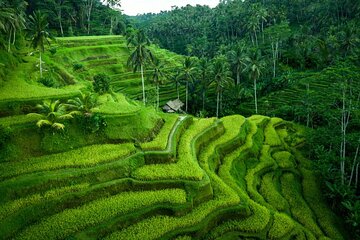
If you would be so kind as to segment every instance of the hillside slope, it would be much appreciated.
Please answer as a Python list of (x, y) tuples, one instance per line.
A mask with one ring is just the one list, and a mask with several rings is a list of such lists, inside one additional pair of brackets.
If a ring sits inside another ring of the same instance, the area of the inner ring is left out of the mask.
[[(124, 61), (128, 52), (122, 37), (84, 37), (59, 40), (56, 54), (45, 56), (47, 70), (56, 72), (55, 81), (67, 86), (59, 88), (47, 88), (37, 83), (36, 56), (26, 56), (18, 71), (11, 74), (0, 90), (0, 127), (11, 132), (6, 143), (1, 142), (9, 153), (0, 160), (0, 239), (215, 239), (345, 239), (336, 217), (330, 212), (322, 198), (315, 172), (311, 171), (311, 162), (303, 157), (299, 151), (304, 141), (300, 127), (280, 119), (261, 116), (244, 117), (237, 115), (218, 119), (212, 118), (200, 119), (189, 116), (168, 115), (160, 113), (120, 94), (106, 94), (99, 97), (100, 107), (92, 110), (104, 119), (102, 130), (97, 132), (87, 132), (77, 118), (67, 121), (65, 130), (58, 132), (39, 130), (35, 124), (38, 119), (25, 113), (33, 111), (35, 104), (47, 98), (67, 100), (80, 95), (80, 91), (89, 87), (92, 75), (102, 72), (112, 75), (114, 87), (125, 88), (131, 97), (131, 91), (138, 92), (140, 80), (131, 74)], [(164, 60), (175, 63), (178, 57), (162, 50), (156, 50), (164, 53)], [(74, 63), (83, 65), (83, 69), (73, 69)]]

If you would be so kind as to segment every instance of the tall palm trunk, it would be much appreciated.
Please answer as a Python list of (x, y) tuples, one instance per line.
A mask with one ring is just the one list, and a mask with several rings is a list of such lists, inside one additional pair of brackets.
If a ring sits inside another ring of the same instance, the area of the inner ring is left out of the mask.
[(176, 83), (177, 97), (179, 100), (180, 98), (180, 88), (179, 90), (180, 86), (177, 84)]
[(58, 13), (59, 25), (62, 37), (64, 37), (64, 33), (62, 23), (62, 11), (61, 6)]
[(186, 82), (186, 108), (185, 112), (189, 111), (188, 110), (188, 82)]
[(140, 66), (141, 70), (141, 74), (142, 84), (143, 100), (144, 106), (146, 105), (145, 93), (145, 89), (144, 76), (143, 69), (143, 65)]
[(39, 63), (40, 69), (40, 73), (41, 79), (43, 76), (42, 71), (43, 73), (42, 64), (42, 52), (40, 49), (40, 65)]
[(237, 85), (240, 85), (240, 71), (238, 68), (237, 73)]
[(156, 109), (160, 108), (159, 107), (159, 87), (158, 83), (156, 87), (157, 95), (157, 104)]
[(204, 112), (205, 108), (205, 91), (204, 89), (202, 96), (203, 94), (202, 98), (203, 102), (202, 100), (202, 109)]
[(10, 29), (8, 41), (8, 52), (12, 51), (11, 50), (11, 38), (12, 34), (11, 29)]
[(216, 115), (217, 119), (219, 115), (219, 107), (220, 97), (220, 93), (218, 90), (217, 97), (217, 102)]
[(254, 95), (255, 107), (255, 111), (257, 115), (258, 112), (257, 97), (257, 82), (255, 77), (254, 80)]

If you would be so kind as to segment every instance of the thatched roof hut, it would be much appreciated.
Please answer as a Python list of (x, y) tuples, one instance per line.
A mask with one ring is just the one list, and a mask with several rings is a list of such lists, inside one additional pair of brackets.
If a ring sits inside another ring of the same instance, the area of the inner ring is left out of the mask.
[(177, 100), (170, 101), (169, 100), (163, 108), (163, 111), (169, 113), (182, 112), (181, 108), (185, 105), (184, 104), (180, 99), (175, 99)]

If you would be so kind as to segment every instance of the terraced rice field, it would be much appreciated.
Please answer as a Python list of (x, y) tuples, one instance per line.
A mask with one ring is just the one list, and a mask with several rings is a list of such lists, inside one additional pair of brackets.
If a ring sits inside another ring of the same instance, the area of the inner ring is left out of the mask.
[[(11, 75), (0, 89), (0, 125), (5, 128), (11, 128), (15, 136), (12, 143), (17, 151), (13, 159), (0, 159), (0, 239), (142, 239), (296, 239), (300, 240), (323, 239), (344, 239), (337, 219), (329, 210), (321, 196), (316, 175), (311, 169), (311, 162), (303, 157), (299, 151), (304, 141), (299, 127), (280, 119), (261, 116), (244, 117), (237, 115), (217, 119), (213, 118), (199, 119), (190, 116), (164, 115), (131, 99), (139, 98), (141, 91), (140, 76), (127, 67), (126, 62), (129, 52), (123, 37), (106, 36), (102, 37), (80, 37), (59, 39), (55, 46), (57, 50), (53, 55), (49, 53), (44, 57), (46, 70), (54, 70), (59, 77), (68, 81), (64, 88), (47, 88), (38, 84), (37, 56), (26, 56), (16, 72)], [(78, 95), (91, 84), (92, 76), (103, 71), (111, 77), (113, 89), (118, 93), (99, 96), (100, 106), (93, 110), (104, 118), (106, 126), (101, 135), (85, 134), (75, 120), (67, 123), (66, 132), (58, 135), (46, 134), (35, 127), (36, 118), (25, 114), (32, 111), (34, 104), (46, 99), (68, 99)], [(156, 55), (167, 63), (170, 69), (180, 63), (182, 57), (152, 46)], [(176, 98), (176, 88), (169, 83), (160, 90), (162, 102)], [(82, 70), (74, 70), (74, 64), (84, 65)], [(54, 141), (52, 145), (46, 145), (46, 141)], [(147, 82), (147, 90), (152, 89), (151, 85)]]
[[(122, 93), (133, 99), (142, 99), (141, 77), (139, 72), (135, 73), (127, 65), (127, 61), (130, 51), (127, 46), (125, 37), (113, 36), (90, 39), (86, 37), (68, 38), (59, 38), (56, 45), (58, 49), (57, 53), (49, 59), (61, 62), (66, 66), (70, 66), (74, 63), (79, 63), (85, 66), (83, 76), (86, 80), (96, 73), (103, 72), (109, 75), (111, 79), (111, 84), (114, 91)], [(181, 65), (182, 57), (178, 55), (154, 46), (149, 47), (157, 58), (164, 62), (169, 72), (177, 66)], [(176, 88), (169, 80), (167, 83), (160, 87), (160, 98), (162, 104), (177, 97)], [(148, 79), (146, 85), (146, 91), (154, 90), (154, 87)], [(186, 95), (183, 90), (181, 96)]]
[(324, 239), (343, 239), (334, 217), (321, 198), (315, 174), (309, 170), (310, 164), (298, 151), (303, 141), (300, 131), (293, 125), (280, 119), (257, 116), (246, 118), (236, 115), (223, 118), (198, 119), (188, 116), (170, 116), (152, 141), (138, 144), (127, 142), (115, 144), (99, 144), (58, 153), (9, 162), (0, 162), (0, 239), (145, 239)]

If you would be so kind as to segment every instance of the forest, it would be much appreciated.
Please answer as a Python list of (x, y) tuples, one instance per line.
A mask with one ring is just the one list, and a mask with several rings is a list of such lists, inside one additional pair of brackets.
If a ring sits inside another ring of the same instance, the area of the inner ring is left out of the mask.
[[(0, 239), (360, 239), (360, 28), (360, 0), (266, 0), (221, 0), (215, 8), (200, 5), (180, 7), (173, 6), (171, 11), (130, 16), (123, 14), (121, 0), (0, 0), (0, 196)], [(162, 113), (162, 106), (174, 99), (180, 100), (185, 104), (178, 115)]]

